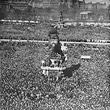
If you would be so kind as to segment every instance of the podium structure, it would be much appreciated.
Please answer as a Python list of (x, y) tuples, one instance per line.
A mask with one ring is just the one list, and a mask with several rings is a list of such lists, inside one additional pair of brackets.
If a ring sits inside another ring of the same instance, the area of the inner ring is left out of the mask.
[[(67, 59), (67, 55), (65, 54), (64, 53), (61, 46), (62, 46), (59, 40), (58, 32), (56, 30), (52, 29), (52, 30), (49, 34), (49, 43), (48, 41), (50, 50), (50, 55), (48, 55), (48, 57), (46, 59), (42, 60), (42, 64), (41, 68), (43, 72), (42, 73), (47, 76), (49, 77), (51, 73), (53, 74), (55, 75), (57, 81), (58, 79), (58, 78), (63, 72), (66, 68), (66, 66), (64, 66), (64, 62), (65, 63)], [(53, 73), (58, 73), (56, 74)]]

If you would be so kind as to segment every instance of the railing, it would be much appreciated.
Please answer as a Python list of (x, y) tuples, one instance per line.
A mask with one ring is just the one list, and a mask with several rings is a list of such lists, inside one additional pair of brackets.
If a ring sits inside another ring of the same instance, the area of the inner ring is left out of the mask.
[(7, 20), (4, 19), (0, 20), (0, 22), (7, 23), (14, 23), (18, 24), (23, 23), (28, 23), (32, 24), (35, 23), (33, 24), (39, 23), (38, 20), (34, 21), (30, 20), (31, 21), (27, 20)]
[[(73, 40), (75, 39), (71, 40), (66, 40), (66, 39), (62, 41), (60, 41), (61, 43), (74, 44), (85, 44), (98, 45), (110, 45), (110, 40), (95, 40), (91, 39), (83, 40)], [(32, 42), (35, 43), (33, 42), (38, 43), (46, 43), (50, 42), (47, 40), (43, 41), (45, 40), (23, 40), (9, 39), (0, 39), (0, 42), (30, 42), (30, 43)]]
[[(78, 25), (82, 26), (86, 25), (91, 26), (102, 26), (102, 27), (106, 26), (110, 26), (110, 22), (87, 22), (89, 21), (84, 22), (80, 21), (81, 22), (71, 21), (65, 21), (64, 25), (71, 25), (75, 26)], [(15, 23), (19, 24), (22, 23), (20, 24), (25, 23), (36, 24), (40, 22), (37, 20), (7, 20), (3, 19), (1, 20), (0, 21), (0, 22), (9, 23)], [(54, 21), (53, 20), (53, 22), (54, 22)], [(57, 22), (58, 22), (58, 21), (57, 20)]]

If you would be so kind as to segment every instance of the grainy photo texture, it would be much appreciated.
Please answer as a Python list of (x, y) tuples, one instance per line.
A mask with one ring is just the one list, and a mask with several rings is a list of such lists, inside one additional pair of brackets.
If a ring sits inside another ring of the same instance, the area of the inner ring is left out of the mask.
[(110, 1), (108, 0), (0, 0), (0, 110), (110, 110)]

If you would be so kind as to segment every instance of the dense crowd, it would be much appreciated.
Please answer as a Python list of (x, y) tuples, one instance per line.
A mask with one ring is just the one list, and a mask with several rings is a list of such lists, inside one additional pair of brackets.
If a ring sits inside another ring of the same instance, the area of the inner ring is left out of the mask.
[[(0, 26), (0, 31), (1, 29), (0, 33), (2, 38), (9, 38), (11, 37), (13, 39), (31, 39), (42, 40), (47, 39), (48, 33), (50, 28), (50, 24), (49, 23), (45, 24), (43, 23), (39, 23), (34, 25), (28, 24), (29, 25), (25, 24), (26, 25), (18, 24), (10, 24), (6, 25), (6, 24)], [(109, 29), (102, 27), (85, 26), (70, 26), (69, 28), (59, 29), (58, 28), (59, 32), (59, 36), (61, 40), (65, 40), (68, 39), (66, 40), (79, 39), (87, 39), (104, 40), (108, 40), (109, 38)]]
[[(13, 42), (4, 43), (2, 42), (0, 46), (0, 59), (1, 63), (0, 84), (1, 84), (0, 89), (0, 104), (1, 110), (9, 109), (8, 110), (22, 109), (37, 110), (35, 109), (42, 110), (63, 110), (61, 109), (68, 110), (89, 110), (94, 110), (98, 109), (103, 110), (106, 108), (108, 110), (110, 109), (109, 106), (110, 105), (109, 96), (110, 89), (109, 88), (109, 66), (110, 68), (109, 61), (109, 46), (93, 45), (74, 44), (68, 45), (68, 51), (67, 53), (68, 61), (65, 63), (68, 69), (61, 77), (57, 83), (54, 79), (54, 77), (48, 81), (48, 78), (42, 74), (42, 70), (40, 69), (41, 63), (41, 61), (49, 52), (45, 44), (37, 43), (38, 44), (32, 43), (11, 43)], [(81, 55), (90, 55), (92, 59), (80, 59)]]
[[(9, 42), (1, 42), (0, 45), (0, 110), (110, 110), (110, 75), (109, 71), (110, 65), (110, 46), (98, 45), (74, 44), (67, 44), (68, 48), (67, 55), (68, 60), (64, 64), (67, 68), (61, 76), (57, 82), (56, 81), (54, 75), (55, 72), (52, 72), (53, 75), (48, 81), (48, 77), (42, 74), (41, 66), (41, 62), (49, 53), (49, 51), (46, 44), (38, 43), (15, 43)], [(0, 38), (9, 39), (29, 39), (42, 40), (47, 39), (48, 34), (50, 27), (49, 22), (45, 24), (41, 22), (40, 23), (31, 25), (32, 24), (19, 24), (21, 23), (16, 24), (12, 23), (8, 24), (0, 24)], [(71, 39), (88, 39), (109, 40), (109, 29), (101, 27), (85, 26), (71, 26), (68, 28), (58, 29), (59, 33), (60, 40)], [(29, 15), (20, 16), (20, 14), (23, 15), (23, 13), (12, 12), (6, 19), (36, 20), (36, 18)], [(87, 55), (91, 56), (91, 59), (81, 59), (81, 55)]]

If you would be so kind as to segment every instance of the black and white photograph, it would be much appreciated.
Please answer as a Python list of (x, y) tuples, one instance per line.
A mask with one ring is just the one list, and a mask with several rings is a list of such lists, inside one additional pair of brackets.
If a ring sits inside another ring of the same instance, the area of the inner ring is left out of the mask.
[(0, 0), (0, 110), (110, 110), (110, 0)]

